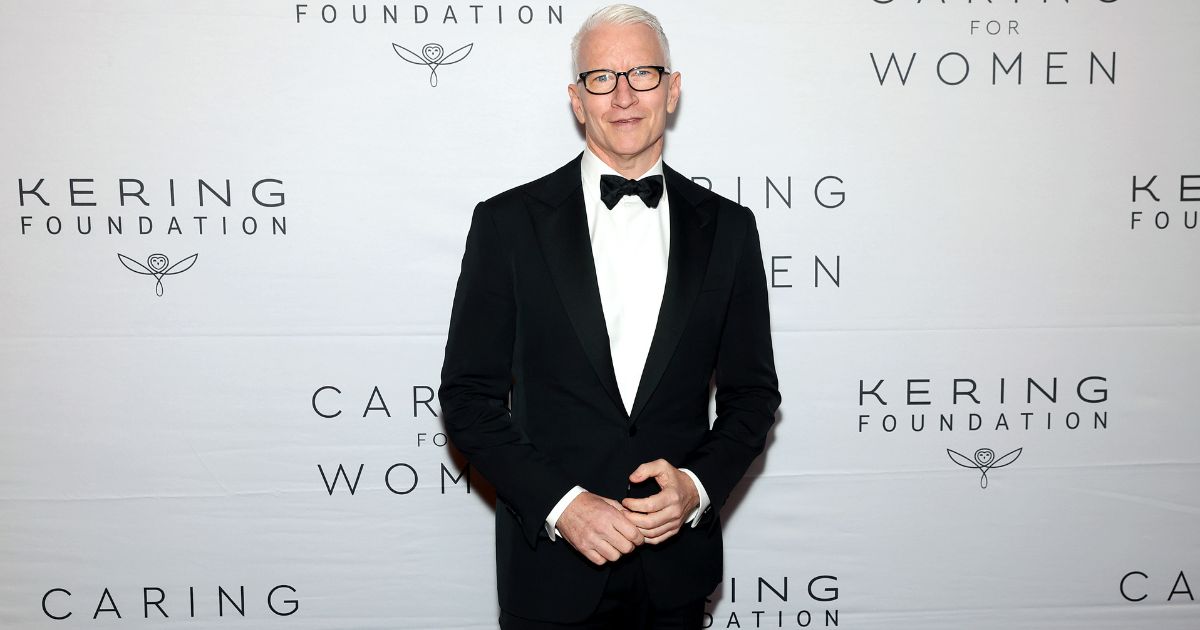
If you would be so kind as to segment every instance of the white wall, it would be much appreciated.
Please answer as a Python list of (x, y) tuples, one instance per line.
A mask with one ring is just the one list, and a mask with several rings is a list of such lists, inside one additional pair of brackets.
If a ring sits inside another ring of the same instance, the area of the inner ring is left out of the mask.
[[(321, 5), (277, 2), (7, 2), (0, 4), (0, 271), (0, 626), (7, 628), (487, 628), (495, 625), (491, 511), (484, 482), (474, 476), (470, 494), (442, 440), (434, 402), (452, 291), (473, 203), (560, 166), (582, 148), (566, 97), (569, 39), (593, 5), (567, 2), (528, 6), (512, 3), (450, 4), (459, 23), (443, 23), (446, 3), (397, 4), (399, 24), (382, 23), (384, 4), (335, 3), (337, 21), (324, 23)], [(666, 161), (756, 211), (768, 270), (776, 355), (784, 401), (768, 452), (726, 511), (726, 580), (711, 605), (712, 627), (971, 628), (1193, 629), (1200, 578), (1196, 378), (1200, 376), (1199, 197), (1200, 4), (1176, 0), (1040, 2), (760, 1), (647, 2), (666, 25), (685, 95), (669, 133)], [(470, 54), (436, 73), (400, 58), (393, 43), (418, 52), (429, 42)], [(157, 283), (122, 266), (118, 253), (144, 265), (153, 253), (194, 265)], [(948, 448), (971, 458), (982, 448), (1017, 459), (982, 476), (953, 462)], [(339, 463), (360, 479), (355, 491), (325, 489)], [(871, 54), (882, 65), (893, 52), (910, 74), (880, 81)], [(992, 76), (994, 53), (1008, 67), (1020, 52), (1022, 74)], [(119, 194), (122, 179), (140, 180), (143, 202)], [(230, 199), (197, 196), (199, 178)], [(107, 218), (122, 218), (124, 234), (108, 234)], [(364, 6), (368, 21), (354, 24), (351, 8)]]

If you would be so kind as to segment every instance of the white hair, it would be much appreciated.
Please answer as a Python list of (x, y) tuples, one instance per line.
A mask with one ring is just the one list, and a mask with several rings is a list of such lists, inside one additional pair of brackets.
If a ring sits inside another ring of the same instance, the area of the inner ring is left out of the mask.
[(592, 30), (601, 25), (610, 24), (620, 25), (641, 24), (650, 27), (657, 37), (661, 49), (664, 55), (664, 62), (667, 67), (671, 67), (669, 44), (663, 28), (655, 16), (642, 8), (627, 4), (615, 4), (600, 9), (593, 13), (585, 20), (572, 40), (571, 45), (572, 59), (577, 72), (582, 71), (579, 64), (579, 51), (584, 37)]

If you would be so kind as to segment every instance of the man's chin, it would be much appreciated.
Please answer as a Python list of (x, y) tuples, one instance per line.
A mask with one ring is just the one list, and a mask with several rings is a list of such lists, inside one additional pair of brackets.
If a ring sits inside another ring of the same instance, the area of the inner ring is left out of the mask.
[(645, 154), (653, 151), (654, 143), (627, 143), (621, 145), (615, 146), (610, 150), (613, 155), (626, 160), (641, 156)]

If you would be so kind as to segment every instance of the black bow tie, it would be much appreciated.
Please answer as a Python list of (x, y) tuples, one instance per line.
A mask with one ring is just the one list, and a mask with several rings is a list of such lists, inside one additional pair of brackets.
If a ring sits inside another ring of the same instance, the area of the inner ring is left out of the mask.
[(617, 175), (605, 174), (601, 176), (600, 187), (601, 199), (608, 209), (612, 210), (623, 197), (633, 195), (639, 196), (647, 207), (656, 208), (662, 196), (664, 187), (662, 175), (652, 175), (638, 180), (626, 179)]

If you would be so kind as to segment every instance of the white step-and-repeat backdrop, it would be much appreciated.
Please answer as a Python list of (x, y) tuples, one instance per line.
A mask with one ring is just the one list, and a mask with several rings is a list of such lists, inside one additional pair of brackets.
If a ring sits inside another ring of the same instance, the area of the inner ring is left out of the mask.
[[(434, 395), (469, 214), (475, 202), (559, 167), (583, 147), (566, 95), (570, 37), (595, 4), (570, 2), (325, 3), (4, 0), (0, 5), (0, 544), (0, 628), (488, 628), (496, 625), (491, 493), (447, 446)], [(1200, 4), (1189, 0), (806, 0), (790, 2), (646, 2), (665, 24), (685, 95), (668, 133), (667, 162), (755, 212), (762, 234), (783, 403), (768, 449), (726, 510), (726, 578), (709, 605), (710, 628), (983, 629), (1189, 629), (1200, 627), (1200, 389)]]

